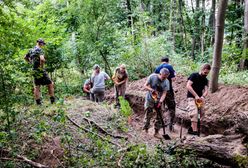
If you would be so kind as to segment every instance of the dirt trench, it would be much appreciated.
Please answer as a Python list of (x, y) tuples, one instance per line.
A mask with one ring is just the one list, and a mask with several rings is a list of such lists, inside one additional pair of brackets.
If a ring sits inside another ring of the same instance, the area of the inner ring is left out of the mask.
[[(201, 137), (191, 136), (187, 134), (187, 129), (190, 125), (190, 119), (187, 112), (187, 103), (186, 92), (187, 94), (186, 86), (187, 78), (183, 76), (177, 76), (176, 80), (173, 84), (175, 94), (176, 106), (176, 116), (175, 133), (171, 135), (173, 139), (179, 139), (179, 134), (181, 121), (183, 120), (183, 134), (186, 140), (178, 145), (178, 148), (182, 148), (193, 149), (199, 152), (199, 156), (215, 161), (221, 164), (233, 167), (240, 167), (235, 158), (236, 156), (240, 156), (246, 160), (248, 159), (247, 155), (248, 151), (247, 147), (245, 147), (245, 143), (247, 143), (248, 131), (248, 87), (220, 85), (218, 91), (212, 94), (209, 94), (206, 100), (205, 111), (205, 115), (201, 124)], [(146, 78), (129, 83), (126, 93), (126, 98), (129, 102), (134, 112), (133, 121), (136, 122), (136, 127), (142, 127), (144, 115), (144, 103), (146, 91), (143, 86), (146, 80)], [(111, 101), (114, 101), (114, 90), (108, 90), (106, 98)]]

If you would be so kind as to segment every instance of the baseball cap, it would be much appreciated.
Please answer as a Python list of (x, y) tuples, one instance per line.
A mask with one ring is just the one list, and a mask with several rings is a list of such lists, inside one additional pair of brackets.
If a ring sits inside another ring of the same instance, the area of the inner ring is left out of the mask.
[(93, 67), (94, 70), (99, 68), (101, 67), (97, 64), (96, 63)]
[(45, 45), (46, 44), (44, 40), (41, 38), (40, 37), (37, 41), (37, 43), (44, 44)]

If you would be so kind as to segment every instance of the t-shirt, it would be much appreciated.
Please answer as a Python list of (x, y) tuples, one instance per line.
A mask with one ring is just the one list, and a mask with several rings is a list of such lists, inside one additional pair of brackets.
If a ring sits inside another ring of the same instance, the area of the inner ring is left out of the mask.
[(117, 68), (113, 77), (113, 80), (117, 80), (115, 81), (119, 82), (123, 81), (128, 78), (128, 74), (126, 70), (123, 72), (120, 71), (120, 68)]
[(169, 70), (170, 74), (168, 77), (168, 79), (170, 83), (170, 88), (171, 92), (173, 89), (172, 84), (172, 80), (171, 79), (175, 77), (175, 71), (172, 65), (165, 63), (160, 64), (157, 68), (156, 66), (155, 73), (158, 74), (159, 74), (161, 69), (163, 68), (167, 68)]
[[(169, 80), (167, 79), (163, 80), (163, 81), (159, 79), (158, 74), (154, 74), (156, 73), (152, 74), (148, 77), (147, 81), (147, 85), (148, 83), (153, 90), (154, 88), (154, 90), (159, 92), (158, 98), (160, 98), (161, 97), (163, 92), (166, 91), (168, 91), (170, 89), (169, 84)], [(152, 100), (152, 96), (150, 91), (148, 91), (146, 95), (147, 100)]]
[(42, 49), (40, 47), (36, 46), (28, 52), (25, 57), (30, 59), (32, 62), (33, 66), (33, 70), (38, 70), (40, 66), (40, 56), (43, 55), (44, 55), (44, 53)]
[(87, 79), (84, 83), (84, 87), (89, 90), (91, 86), (90, 83), (90, 79)]
[[(205, 86), (208, 86), (208, 79), (205, 77), (201, 75), (197, 72), (198, 73), (193, 73), (189, 76), (188, 80), (192, 81), (193, 82), (192, 87), (195, 92), (196, 92), (199, 97), (201, 97), (203, 95), (203, 91), (205, 88)], [(187, 97), (190, 98), (192, 97), (193, 99), (194, 97), (188, 90)]]
[(91, 80), (93, 83), (93, 89), (105, 89), (105, 79), (109, 79), (109, 75), (108, 74), (104, 72), (100, 72), (100, 73), (96, 75), (92, 75)]

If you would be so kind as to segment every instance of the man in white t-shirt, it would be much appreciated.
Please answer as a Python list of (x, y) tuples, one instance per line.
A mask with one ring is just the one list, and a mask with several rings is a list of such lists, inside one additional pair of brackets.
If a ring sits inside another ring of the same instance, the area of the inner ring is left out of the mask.
[(100, 66), (97, 64), (93, 66), (93, 71), (94, 71), (91, 77), (91, 81), (93, 82), (93, 86), (91, 90), (91, 93), (95, 94), (94, 95), (94, 101), (98, 102), (102, 102), (104, 98), (105, 86), (105, 80), (109, 80), (110, 78), (108, 74), (104, 72), (101, 72), (100, 70)]

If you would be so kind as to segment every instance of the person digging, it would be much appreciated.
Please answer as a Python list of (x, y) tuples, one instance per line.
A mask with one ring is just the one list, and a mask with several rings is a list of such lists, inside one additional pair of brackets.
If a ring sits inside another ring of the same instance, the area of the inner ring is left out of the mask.
[(203, 64), (200, 70), (200, 72), (193, 73), (189, 76), (186, 87), (188, 91), (187, 94), (188, 107), (189, 115), (191, 119), (191, 127), (188, 129), (188, 133), (191, 134), (196, 135), (200, 135), (200, 129), (199, 131), (200, 126), (200, 122), (202, 118), (204, 115), (204, 110), (203, 110), (205, 102), (205, 98), (208, 94), (208, 81), (207, 76), (209, 73), (211, 69), (211, 65), (209, 64)]
[(117, 67), (113, 76), (112, 79), (114, 83), (115, 92), (115, 96), (116, 102), (115, 107), (119, 108), (120, 107), (119, 96), (123, 96), (121, 97), (125, 98), (126, 87), (128, 79), (128, 74), (126, 68), (127, 67), (123, 64), (121, 64), (118, 68)]
[[(150, 121), (153, 116), (153, 110), (157, 110), (155, 111), (157, 112), (155, 121), (154, 126), (155, 131), (154, 136), (155, 137), (159, 139), (162, 139), (162, 137), (159, 133), (161, 126), (165, 127), (163, 121), (162, 113), (161, 113), (160, 109), (163, 104), (166, 94), (169, 89), (169, 82), (167, 78), (170, 74), (168, 69), (166, 68), (162, 68), (159, 74), (151, 74), (148, 78), (144, 86), (147, 91), (147, 95), (146, 93), (144, 108), (145, 106), (145, 113), (144, 124), (143, 131), (144, 129), (147, 134), (150, 127)], [(157, 95), (155, 100), (154, 95)]]

